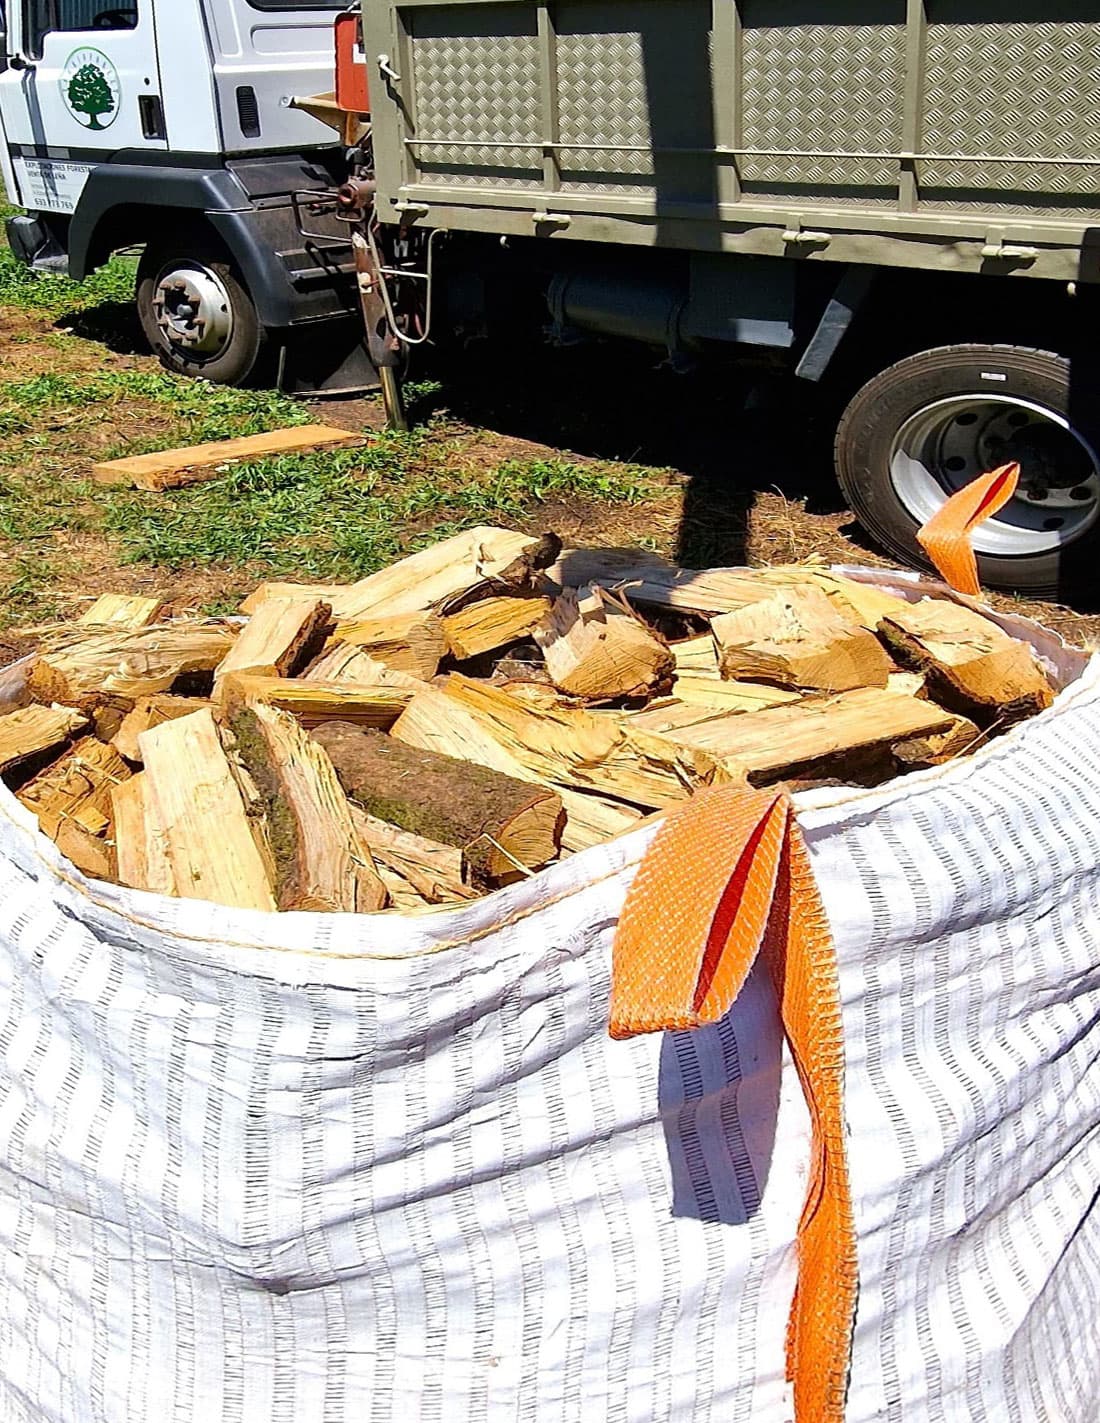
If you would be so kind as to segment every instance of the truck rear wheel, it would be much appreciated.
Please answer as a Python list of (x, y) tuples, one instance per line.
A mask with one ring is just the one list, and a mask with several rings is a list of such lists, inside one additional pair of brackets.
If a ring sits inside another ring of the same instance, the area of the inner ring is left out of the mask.
[(962, 345), (931, 350), (904, 359), (872, 379), (851, 401), (838, 427), (835, 455), (838, 480), (860, 523), (893, 554), (909, 563), (928, 566), (915, 533), (953, 493), (984, 472), (1015, 460), (1021, 464), (1020, 488), (1012, 501), (972, 535), (983, 583), (992, 587), (1046, 597), (1071, 592), (1086, 571), (1095, 585), (1100, 529), (1100, 463), (1092, 444), (1070, 416), (1070, 363), (1055, 354), (1009, 346)]
[(229, 385), (243, 385), (255, 380), (265, 364), (267, 337), (244, 281), (229, 258), (213, 239), (198, 234), (194, 239), (148, 245), (140, 262), (137, 277), (137, 306), (144, 333), (163, 365), (171, 371)]

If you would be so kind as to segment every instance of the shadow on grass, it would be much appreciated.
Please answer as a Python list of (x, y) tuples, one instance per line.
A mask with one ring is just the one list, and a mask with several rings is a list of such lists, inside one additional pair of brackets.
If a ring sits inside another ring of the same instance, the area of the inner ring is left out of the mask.
[(130, 355), (151, 355), (150, 348), (142, 330), (134, 302), (109, 301), (67, 313), (56, 319), (55, 328), (101, 344), (115, 354)]
[(817, 391), (777, 372), (716, 365), (681, 375), (659, 365), (651, 353), (609, 343), (586, 345), (567, 350), (526, 349), (503, 361), (499, 351), (476, 349), (429, 372), (442, 380), (441, 390), (423, 405), (440, 404), (467, 423), (587, 456), (670, 468), (687, 476), (676, 558), (689, 566), (734, 565), (746, 560), (748, 523), (757, 495), (768, 490), (805, 503), (811, 512), (836, 512), (846, 507), (833, 477), (827, 419), (822, 419)]

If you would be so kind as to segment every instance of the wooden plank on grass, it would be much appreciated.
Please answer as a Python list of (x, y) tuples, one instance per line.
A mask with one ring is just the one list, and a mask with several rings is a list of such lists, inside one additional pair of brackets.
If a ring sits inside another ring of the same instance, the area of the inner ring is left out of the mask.
[(230, 462), (259, 458), (354, 442), (362, 438), (361, 434), (319, 424), (312, 424), (270, 432), (93, 464), (93, 477), (98, 483), (127, 485), (155, 492), (218, 477), (222, 466)]

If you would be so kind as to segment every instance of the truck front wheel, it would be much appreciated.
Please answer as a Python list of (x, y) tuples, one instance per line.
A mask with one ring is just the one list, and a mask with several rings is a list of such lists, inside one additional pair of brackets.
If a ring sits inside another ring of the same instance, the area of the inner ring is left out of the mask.
[(838, 428), (835, 451), (838, 479), (855, 515), (873, 537), (903, 561), (928, 566), (915, 534), (949, 496), (986, 471), (1017, 460), (1022, 468), (1018, 492), (1006, 507), (972, 534), (982, 580), (987, 586), (1045, 597), (1064, 595), (1080, 586), (1084, 575), (1095, 585), (1100, 547), (1100, 464), (1094, 446), (1072, 414), (1069, 362), (1055, 354), (1009, 346), (961, 345), (931, 350), (904, 359), (872, 379), (851, 401)]
[(212, 240), (198, 235), (195, 239), (147, 246), (137, 273), (137, 307), (145, 335), (164, 366), (171, 371), (237, 387), (257, 380), (267, 353), (266, 334), (246, 286), (226, 253)]

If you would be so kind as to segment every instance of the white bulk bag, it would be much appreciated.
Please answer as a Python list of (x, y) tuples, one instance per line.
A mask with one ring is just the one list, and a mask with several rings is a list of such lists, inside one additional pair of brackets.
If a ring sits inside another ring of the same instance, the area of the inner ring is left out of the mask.
[[(783, 1356), (810, 1137), (801, 1091), (782, 1044), (771, 986), (757, 969), (728, 1016), (714, 1027), (614, 1043), (607, 1034), (611, 942), (624, 897), (653, 829), (581, 855), (467, 909), (416, 919), (250, 913), (134, 893), (83, 879), (36, 830), (30, 813), (0, 792), (0, 1418), (5, 1423), (338, 1423), (488, 1420), (784, 1423), (792, 1414)], [(860, 1282), (847, 1420), (1042, 1420), (1093, 1423), (1100, 1414), (1100, 1069), (1100, 670), (1029, 624), (1029, 637), (1067, 687), (1052, 710), (960, 762), (870, 791), (812, 793), (795, 801), (836, 942), (846, 1038), (846, 1099)], [(918, 580), (890, 576), (915, 596)]]

